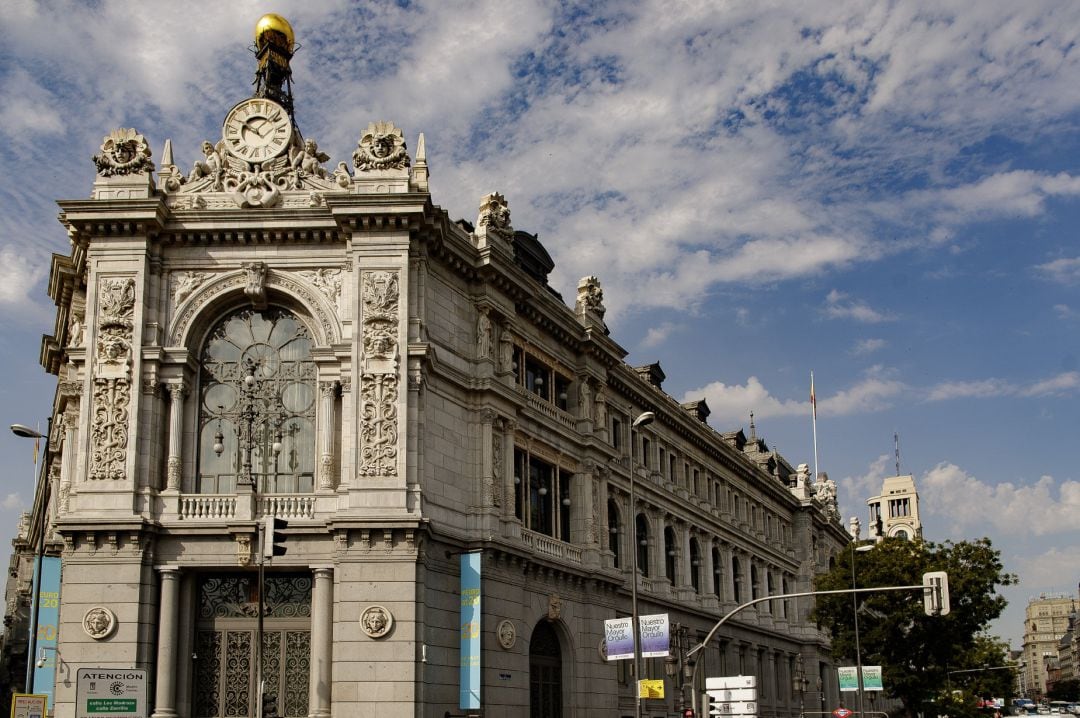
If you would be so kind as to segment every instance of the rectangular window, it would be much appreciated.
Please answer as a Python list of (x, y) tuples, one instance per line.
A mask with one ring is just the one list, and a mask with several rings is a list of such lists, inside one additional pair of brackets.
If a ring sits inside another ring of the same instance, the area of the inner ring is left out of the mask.
[(641, 457), (642, 465), (647, 469), (651, 469), (650, 452), (651, 454), (651, 443), (648, 438), (641, 438), (642, 448), (642, 459)]
[(616, 449), (622, 449), (622, 421), (617, 417), (613, 416), (611, 420), (611, 434), (612, 432), (611, 440), (612, 446)]
[(658, 449), (658, 467), (661, 474), (664, 478), (667, 478), (666, 473), (668, 468), (667, 466), (666, 453), (664, 448), (661, 445)]

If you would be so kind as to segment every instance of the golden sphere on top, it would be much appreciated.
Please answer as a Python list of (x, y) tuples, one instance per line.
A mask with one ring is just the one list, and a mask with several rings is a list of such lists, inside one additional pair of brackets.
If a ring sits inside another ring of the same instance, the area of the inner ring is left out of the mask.
[(273, 31), (282, 35), (286, 39), (287, 49), (290, 53), (294, 47), (294, 33), (292, 28), (288, 21), (278, 14), (271, 13), (263, 16), (258, 20), (255, 30), (255, 41), (256, 47), (260, 47), (263, 41), (262, 38), (265, 33)]

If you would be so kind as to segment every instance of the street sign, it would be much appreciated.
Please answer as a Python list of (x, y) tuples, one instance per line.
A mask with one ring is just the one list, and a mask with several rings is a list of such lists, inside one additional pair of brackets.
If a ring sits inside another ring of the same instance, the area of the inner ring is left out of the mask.
[(76, 718), (147, 718), (147, 670), (137, 669), (80, 668), (77, 672), (76, 697)]
[(746, 715), (756, 715), (757, 711), (757, 702), (718, 702), (712, 701), (710, 704), (711, 715), (727, 716)]
[(840, 707), (832, 711), (832, 715), (836, 718), (848, 718), (854, 713), (850, 710), (842, 707)]
[(47, 696), (43, 694), (23, 694), (15, 693), (13, 697), (11, 708), (11, 718), (45, 718), (47, 707)]
[(755, 688), (739, 688), (735, 689), (723, 689), (707, 690), (708, 694), (717, 701), (722, 702), (734, 702), (755, 701), (757, 696)]
[(740, 674), (739, 676), (711, 677), (706, 677), (706, 690), (730, 689), (749, 688), (756, 688), (756, 676), (750, 675), (746, 676)]
[(665, 697), (664, 692), (664, 680), (660, 679), (643, 679), (638, 682), (639, 688), (639, 697), (643, 699), (662, 699)]

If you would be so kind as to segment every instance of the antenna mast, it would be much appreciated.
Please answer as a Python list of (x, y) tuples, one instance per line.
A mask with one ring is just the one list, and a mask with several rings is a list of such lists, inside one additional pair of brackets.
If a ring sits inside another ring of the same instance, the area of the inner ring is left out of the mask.
[(898, 433), (894, 432), (895, 461), (896, 472), (896, 476), (900, 476), (900, 454)]

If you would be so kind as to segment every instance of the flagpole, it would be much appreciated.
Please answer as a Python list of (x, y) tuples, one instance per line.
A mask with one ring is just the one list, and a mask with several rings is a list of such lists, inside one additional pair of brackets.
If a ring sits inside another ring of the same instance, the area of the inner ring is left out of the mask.
[(813, 371), (810, 371), (810, 378), (811, 382), (810, 399), (812, 410), (813, 449), (814, 453), (814, 483), (818, 480), (819, 473), (818, 456), (818, 447), (816, 425), (816, 398), (814, 386), (814, 380)]

